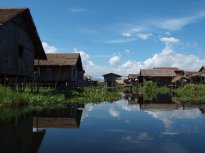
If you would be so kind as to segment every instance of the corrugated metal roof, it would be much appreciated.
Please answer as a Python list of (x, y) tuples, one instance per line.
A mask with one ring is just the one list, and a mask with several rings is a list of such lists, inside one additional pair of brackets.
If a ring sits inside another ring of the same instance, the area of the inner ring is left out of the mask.
[(0, 8), (0, 22), (1, 26), (2, 26), (17, 16), (20, 15), (22, 16), (25, 22), (28, 27), (28, 31), (30, 35), (34, 45), (36, 53), (35, 56), (36, 59), (46, 59), (45, 51), (44, 50), (39, 36), (36, 28), (32, 17), (30, 12), (28, 8)]
[[(47, 60), (41, 60), (39, 61), (39, 65), (55, 65), (66, 66), (70, 65), (73, 66), (77, 64), (78, 59), (80, 55), (79, 53), (72, 53), (70, 54), (46, 54), (47, 56)], [(35, 61), (35, 65), (38, 65), (38, 61), (36, 59)]]
[(141, 69), (140, 71), (140, 75), (143, 76), (159, 77), (172, 77), (176, 76), (176, 72), (175, 74), (174, 70), (160, 69)]

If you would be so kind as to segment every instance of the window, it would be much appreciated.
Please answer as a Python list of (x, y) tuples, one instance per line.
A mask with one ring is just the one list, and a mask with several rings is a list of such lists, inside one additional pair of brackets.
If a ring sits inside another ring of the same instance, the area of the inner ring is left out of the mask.
[(23, 53), (24, 47), (20, 45), (19, 46), (18, 53), (20, 58), (24, 57), (23, 56)]

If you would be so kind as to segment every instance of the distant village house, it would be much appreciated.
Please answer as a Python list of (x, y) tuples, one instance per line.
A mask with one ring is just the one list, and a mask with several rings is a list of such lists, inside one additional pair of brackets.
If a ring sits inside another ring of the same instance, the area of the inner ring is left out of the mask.
[(109, 74), (105, 74), (103, 75), (105, 84), (107, 87), (116, 87), (117, 83), (116, 84), (116, 79), (120, 78), (121, 76), (117, 74), (111, 73), (107, 73)]
[(156, 83), (156, 85), (161, 86), (168, 86), (170, 85), (173, 78), (176, 77), (176, 74), (174, 70), (166, 69), (141, 69), (140, 71), (139, 80), (139, 84), (143, 84), (148, 81), (152, 81)]

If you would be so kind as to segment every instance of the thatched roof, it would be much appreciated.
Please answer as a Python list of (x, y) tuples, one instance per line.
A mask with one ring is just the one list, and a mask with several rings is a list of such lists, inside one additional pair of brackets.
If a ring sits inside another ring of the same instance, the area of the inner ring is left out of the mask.
[(30, 12), (28, 8), (0, 8), (0, 25), (3, 26), (7, 24), (8, 22), (17, 17), (21, 15), (24, 20), (24, 21), (28, 27), (28, 31), (30, 35), (34, 45), (36, 53), (35, 56), (36, 59), (46, 59), (45, 51), (44, 50), (39, 36), (36, 28), (32, 17)]
[(169, 70), (180, 71), (184, 71), (176, 67), (155, 67), (152, 69), (165, 70)]
[[(39, 65), (44, 66), (52, 66), (50, 65), (55, 66), (76, 66), (74, 65), (79, 64), (81, 69), (83, 69), (82, 67), (82, 63), (80, 54), (78, 53), (72, 53), (68, 54), (46, 54), (47, 58), (47, 60), (41, 60), (39, 61)], [(35, 60), (35, 65), (38, 65), (38, 60)]]
[(175, 77), (176, 76), (176, 72), (175, 74), (174, 70), (160, 69), (141, 69), (140, 71), (140, 75), (143, 76), (158, 77)]

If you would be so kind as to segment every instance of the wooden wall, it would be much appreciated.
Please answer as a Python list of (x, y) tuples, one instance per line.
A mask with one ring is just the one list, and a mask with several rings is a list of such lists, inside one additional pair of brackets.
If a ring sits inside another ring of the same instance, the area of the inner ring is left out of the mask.
[[(21, 16), (17, 16), (16, 18), (3, 25), (0, 26), (0, 74), (3, 75), (7, 75), (27, 77), (33, 77), (34, 62), (35, 52), (34, 46), (29, 33), (28, 33), (26, 24), (24, 22), (22, 17)], [(19, 46), (23, 47), (22, 57), (19, 56)]]
[(40, 75), (38, 76), (38, 80), (36, 81), (45, 82), (50, 82), (55, 83), (56, 81), (61, 82), (67, 82), (71, 81), (71, 68), (67, 66), (40, 66)]

